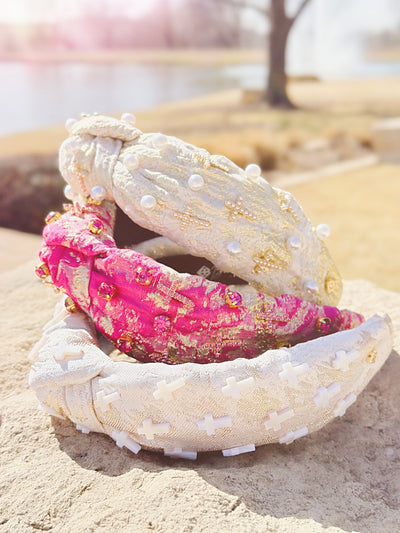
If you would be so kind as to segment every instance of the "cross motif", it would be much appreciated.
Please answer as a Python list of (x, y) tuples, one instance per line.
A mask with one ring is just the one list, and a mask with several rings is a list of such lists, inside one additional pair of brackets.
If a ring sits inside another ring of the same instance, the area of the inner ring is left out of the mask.
[(78, 424), (76, 424), (76, 429), (80, 431), (84, 434), (88, 434), (90, 433), (90, 429), (82, 425)]
[(245, 445), (222, 450), (222, 452), (223, 456), (227, 457), (234, 456), (241, 454), (255, 451), (255, 445), (253, 444), (247, 444), (249, 445)]
[(168, 284), (161, 280), (161, 277), (158, 281), (157, 286), (158, 295), (160, 296), (164, 304), (168, 307), (170, 301), (173, 299), (179, 302), (185, 306), (192, 310), (194, 309), (195, 305), (192, 300), (188, 297), (180, 293), (176, 290), (172, 284)]
[(115, 430), (111, 432), (111, 436), (115, 441), (117, 446), (121, 448), (125, 447), (132, 452), (136, 454), (141, 450), (141, 446), (132, 439), (126, 431), (119, 431)]
[(339, 393), (341, 389), (340, 384), (335, 382), (326, 387), (322, 386), (317, 389), (317, 393), (313, 399), (315, 403), (318, 407), (326, 407), (329, 405), (331, 398)]
[(271, 430), (278, 431), (281, 429), (281, 424), (285, 421), (293, 417), (294, 415), (294, 411), (290, 406), (278, 412), (276, 411), (271, 411), (269, 414), (269, 419), (264, 422), (264, 425), (267, 430)]
[(165, 434), (169, 432), (170, 427), (169, 423), (153, 424), (151, 418), (146, 418), (148, 419), (143, 420), (142, 425), (138, 429), (138, 433), (144, 435), (147, 440), (154, 440), (154, 435), (158, 435)]
[(164, 449), (164, 455), (167, 456), (192, 460), (196, 460), (197, 458), (197, 451), (191, 451), (187, 450), (185, 451), (181, 448), (177, 448), (167, 449), (168, 448)]
[(197, 423), (199, 431), (206, 431), (208, 435), (214, 435), (216, 429), (231, 427), (232, 423), (230, 416), (226, 416), (214, 419), (212, 413), (207, 413), (203, 419), (198, 421)]
[(210, 227), (211, 224), (208, 220), (199, 218), (193, 214), (193, 209), (188, 205), (183, 213), (178, 211), (173, 212), (173, 216), (181, 221), (180, 228), (181, 230), (185, 230), (188, 225), (193, 224), (200, 228)]
[(302, 437), (307, 435), (308, 433), (308, 429), (306, 426), (295, 431), (290, 431), (278, 440), (281, 444), (285, 443), (286, 445), (290, 444), (295, 440)]
[(46, 404), (42, 403), (39, 403), (37, 409), (38, 407), (38, 410), (42, 411), (52, 416), (65, 420), (65, 417), (60, 414), (54, 409)]
[(349, 364), (356, 360), (360, 357), (360, 353), (356, 350), (352, 350), (348, 352), (340, 350), (335, 353), (335, 357), (332, 362), (332, 367), (341, 371), (346, 372), (349, 370)]
[(253, 377), (247, 378), (238, 382), (236, 381), (235, 377), (230, 377), (226, 379), (227, 385), (222, 387), (221, 389), (224, 396), (231, 397), (236, 399), (240, 398), (242, 392), (246, 390), (255, 386), (255, 381)]
[(274, 250), (269, 249), (262, 252), (258, 254), (253, 256), (253, 261), (255, 264), (253, 268), (253, 272), (257, 274), (264, 271), (269, 270), (282, 270), (286, 268), (290, 261), (290, 256), (287, 251), (282, 248)]
[(291, 362), (287, 362), (282, 365), (282, 371), (278, 375), (281, 380), (286, 380), (292, 385), (298, 385), (298, 377), (296, 376), (303, 374), (309, 370), (309, 365), (306, 363), (304, 363), (293, 366)]
[(223, 349), (226, 348), (237, 348), (242, 345), (242, 341), (228, 336), (228, 337), (223, 338), (223, 335), (220, 329), (215, 338), (214, 342), (211, 342), (203, 344), (203, 348), (207, 349), (209, 351), (213, 351), (216, 357), (220, 357)]
[(218, 156), (212, 156), (204, 149), (200, 149), (193, 154), (193, 159), (198, 161), (202, 163), (207, 170), (210, 166), (211, 167), (217, 168), (225, 172), (229, 173), (229, 168), (223, 164), (218, 161)]
[(82, 349), (78, 349), (76, 350), (69, 350), (63, 351), (61, 350), (57, 351), (54, 355), (54, 359), (58, 361), (61, 361), (67, 359), (74, 359), (82, 357), (84, 355), (84, 351)]
[(115, 390), (112, 392), (107, 393), (105, 390), (102, 389), (96, 392), (96, 400), (99, 404), (100, 411), (101, 410), (104, 414), (109, 408), (109, 404), (120, 399), (120, 395), (118, 391)]
[(243, 198), (240, 196), (238, 196), (235, 202), (225, 201), (225, 206), (229, 212), (229, 220), (232, 221), (237, 220), (238, 216), (242, 216), (252, 221), (256, 220), (256, 216), (247, 209), (243, 207)]
[(357, 397), (355, 393), (350, 393), (346, 398), (339, 401), (335, 409), (334, 410), (334, 415), (337, 416), (343, 416), (348, 408), (356, 401)]
[(292, 199), (292, 197), (288, 194), (283, 191), (279, 191), (278, 194), (279, 203), (281, 211), (285, 213), (289, 213), (297, 224), (298, 221), (298, 217), (294, 211), (290, 204)]
[(170, 382), (169, 384), (164, 380), (157, 382), (157, 390), (153, 391), (153, 395), (156, 400), (160, 400), (162, 399), (165, 403), (173, 399), (173, 395), (172, 393), (185, 385), (185, 380), (182, 378), (178, 378), (180, 379)]

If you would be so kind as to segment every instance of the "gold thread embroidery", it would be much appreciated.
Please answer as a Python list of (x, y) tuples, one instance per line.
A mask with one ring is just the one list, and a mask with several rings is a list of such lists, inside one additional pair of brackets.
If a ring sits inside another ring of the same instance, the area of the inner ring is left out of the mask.
[(235, 202), (225, 201), (225, 206), (229, 211), (229, 220), (232, 221), (237, 220), (238, 216), (242, 216), (252, 221), (256, 220), (256, 216), (247, 209), (243, 207), (243, 198), (240, 196), (238, 196)]

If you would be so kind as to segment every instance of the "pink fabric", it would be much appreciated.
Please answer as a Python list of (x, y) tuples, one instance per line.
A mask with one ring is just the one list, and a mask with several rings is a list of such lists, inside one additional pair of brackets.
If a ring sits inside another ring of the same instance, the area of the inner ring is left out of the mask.
[[(43, 246), (39, 256), (49, 269), (53, 283), (71, 297), (82, 310), (89, 314), (98, 330), (115, 343), (124, 351), (141, 361), (160, 361), (173, 364), (187, 362), (206, 363), (230, 360), (238, 357), (253, 358), (268, 349), (291, 345), (323, 335), (358, 326), (363, 318), (356, 313), (327, 306), (322, 307), (287, 294), (276, 298), (260, 294), (252, 300), (231, 291), (225, 285), (187, 274), (178, 273), (137, 252), (116, 247), (112, 234), (114, 222), (113, 207), (105, 202), (101, 206), (84, 206), (83, 213), (67, 212), (58, 220), (45, 227), (43, 234)], [(92, 222), (105, 226), (101, 235), (93, 234), (88, 228)]]

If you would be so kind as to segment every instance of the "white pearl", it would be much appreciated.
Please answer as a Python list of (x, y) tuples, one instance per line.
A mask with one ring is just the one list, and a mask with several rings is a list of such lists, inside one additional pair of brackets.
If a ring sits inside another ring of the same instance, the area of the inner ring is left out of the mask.
[(301, 248), (301, 239), (297, 236), (291, 236), (289, 240), (289, 246), (295, 249), (297, 249)]
[(138, 157), (134, 154), (126, 154), (123, 159), (123, 162), (128, 169), (131, 170), (136, 170), (139, 166), (140, 165), (140, 161)]
[(123, 113), (121, 116), (121, 120), (123, 121), (131, 124), (134, 125), (136, 124), (136, 118), (133, 114), (129, 113)]
[(255, 179), (261, 176), (261, 169), (259, 165), (255, 164), (250, 164), (246, 167), (245, 171), (246, 177), (250, 179)]
[(83, 113), (83, 111), (80, 115), (81, 118), (85, 118), (89, 116), (87, 113)]
[(188, 184), (190, 188), (191, 189), (195, 191), (200, 190), (204, 185), (204, 180), (202, 176), (198, 174), (192, 174), (188, 180)]
[(319, 238), (323, 240), (329, 237), (331, 232), (329, 225), (325, 224), (319, 224), (316, 228), (316, 233)]
[(306, 288), (308, 292), (313, 294), (317, 292), (319, 287), (317, 282), (313, 280), (306, 282)]
[(154, 209), (157, 203), (155, 198), (151, 195), (144, 195), (141, 199), (140, 204), (143, 209), (150, 210)]
[(161, 150), (167, 146), (168, 142), (167, 136), (161, 133), (157, 133), (152, 136), (152, 144), (154, 148)]
[(66, 128), (68, 132), (70, 132), (75, 124), (76, 124), (77, 120), (72, 118), (70, 118), (66, 120), (65, 124), (65, 128)]
[(230, 241), (227, 246), (227, 250), (230, 254), (235, 255), (240, 253), (241, 251), (241, 246), (239, 242), (235, 241)]
[(106, 192), (105, 188), (99, 185), (96, 185), (91, 189), (90, 194), (93, 200), (97, 202), (100, 202), (104, 200), (106, 196)]
[(73, 192), (72, 188), (68, 183), (64, 188), (64, 193), (65, 197), (69, 200), (73, 200), (75, 196), (74, 192)]

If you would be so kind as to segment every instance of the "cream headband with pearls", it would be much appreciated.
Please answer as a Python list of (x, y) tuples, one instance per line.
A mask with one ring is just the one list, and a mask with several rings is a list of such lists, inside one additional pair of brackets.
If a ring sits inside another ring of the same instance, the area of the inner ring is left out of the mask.
[(224, 156), (214, 156), (177, 138), (159, 134), (144, 134), (134, 126), (133, 115), (124, 114), (120, 120), (98, 115), (83, 118), (76, 122), (69, 122), (70, 136), (62, 145), (60, 151), (60, 171), (68, 184), (66, 194), (72, 200), (113, 201), (136, 223), (163, 236), (140, 244), (136, 251), (155, 257), (184, 250), (193, 255), (207, 258), (221, 271), (230, 272), (248, 282), (259, 291), (271, 295), (292, 294), (298, 297), (322, 305), (338, 305), (342, 288), (341, 279), (323, 241), (330, 231), (325, 224), (314, 229), (299, 205), (289, 193), (270, 186), (261, 176), (258, 165), (249, 165), (244, 171)]
[(283, 349), (267, 351), (255, 359), (242, 359), (205, 365), (190, 363), (174, 366), (157, 363), (132, 363), (112, 360), (100, 349), (91, 321), (81, 312), (70, 314), (61, 301), (52, 320), (45, 325), (42, 339), (35, 346), (28, 357), (32, 364), (29, 381), (40, 401), (40, 408), (51, 415), (70, 419), (82, 433), (99, 432), (111, 436), (119, 447), (126, 447), (136, 454), (141, 448), (161, 451), (168, 456), (195, 459), (200, 451), (222, 450), (223, 455), (230, 456), (252, 451), (259, 445), (276, 442), (287, 444), (320, 428), (335, 417), (342, 416), (386, 360), (392, 349), (392, 330), (388, 315), (375, 315), (358, 327)]

